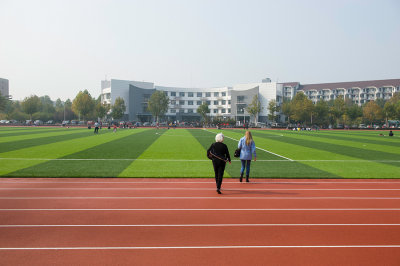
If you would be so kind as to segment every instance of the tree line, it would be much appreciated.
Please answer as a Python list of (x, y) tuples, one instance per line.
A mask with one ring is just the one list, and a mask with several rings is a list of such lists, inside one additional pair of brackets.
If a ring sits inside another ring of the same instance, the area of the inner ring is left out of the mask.
[(63, 102), (59, 97), (56, 101), (52, 101), (50, 97), (46, 95), (40, 97), (36, 95), (32, 95), (21, 101), (13, 101), (6, 98), (0, 94), (0, 119), (9, 120), (14, 120), (21, 122), (28, 120), (34, 121), (35, 120), (60, 122), (66, 120), (77, 120), (82, 121), (106, 119), (110, 118), (119, 119), (123, 116), (126, 108), (123, 98), (117, 98), (113, 106), (108, 105), (101, 102), (101, 97), (93, 98), (87, 90), (79, 92), (73, 100), (68, 99)]
[[(293, 123), (308, 126), (316, 125), (322, 127), (342, 125), (375, 124), (388, 124), (388, 120), (400, 120), (400, 94), (396, 93), (388, 100), (379, 99), (368, 102), (361, 106), (353, 103), (351, 99), (345, 99), (341, 96), (333, 100), (327, 101), (319, 101), (315, 104), (302, 93), (297, 93), (293, 99), (285, 99), (279, 107), (275, 100), (270, 101), (268, 106), (269, 114), (267, 119), (271, 122), (278, 122), (280, 112), (286, 116), (286, 123)], [(28, 96), (22, 101), (12, 101), (0, 95), (0, 119), (23, 121), (28, 120), (36, 120), (60, 122), (66, 120), (77, 120), (81, 121), (96, 120), (121, 119), (124, 115), (126, 108), (124, 100), (118, 96), (113, 105), (101, 103), (101, 95), (97, 99), (93, 97), (85, 90), (79, 92), (73, 100), (68, 99), (64, 102), (59, 98), (54, 102), (47, 95), (39, 97), (35, 95)], [(148, 105), (148, 111), (155, 117), (157, 122), (168, 110), (169, 99), (164, 92), (156, 91), (151, 95)], [(257, 124), (257, 117), (262, 108), (258, 97), (256, 94), (252, 102), (245, 109), (254, 119)], [(208, 115), (210, 111), (207, 104), (204, 103), (198, 107), (197, 112), (203, 119), (205, 123), (210, 123)]]
[(367, 124), (371, 125), (376, 124), (384, 124), (388, 125), (388, 120), (400, 120), (400, 94), (396, 93), (388, 100), (378, 99), (375, 101), (370, 101), (360, 106), (357, 104), (353, 103), (351, 99), (344, 99), (342, 95), (333, 100), (327, 101), (318, 101), (315, 105), (304, 93), (297, 93), (292, 100), (284, 99), (283, 104), (278, 108), (273, 104), (274, 108), (278, 109), (285, 115), (287, 123), (294, 123), (304, 125), (317, 125), (321, 127), (344, 125), (353, 126), (351, 125)]

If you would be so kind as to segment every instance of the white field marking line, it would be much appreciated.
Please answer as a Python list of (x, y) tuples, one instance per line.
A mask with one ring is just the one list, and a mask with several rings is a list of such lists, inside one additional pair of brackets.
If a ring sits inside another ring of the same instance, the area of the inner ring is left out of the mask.
[(84, 197), (78, 196), (76, 197), (0, 197), (0, 200), (25, 200), (30, 199), (34, 200), (51, 199), (57, 199), (68, 200), (73, 199), (71, 200), (77, 199), (81, 200), (82, 199), (173, 199), (171, 200), (182, 199), (186, 200), (195, 199), (212, 199), (227, 200), (258, 199), (273, 200), (277, 199), (284, 200), (290, 200), (294, 199), (299, 200), (305, 199), (303, 200), (326, 199), (338, 199), (338, 200), (342, 199), (369, 200), (400, 200), (400, 197), (235, 197), (231, 196), (225, 197), (183, 197), (185, 196), (179, 197), (120, 197)]
[[(146, 191), (153, 190), (178, 190), (205, 191), (216, 190), (213, 188), (0, 188), (0, 190), (148, 190)], [(223, 191), (399, 191), (400, 188), (395, 189), (391, 188), (387, 189), (386, 188), (380, 189), (375, 188), (371, 189), (345, 189), (347, 188), (341, 189), (318, 189), (296, 188), (248, 188), (226, 189), (220, 189)]]
[(400, 226), (400, 224), (105, 224), (100, 224), (90, 225), (86, 224), (80, 225), (76, 224), (68, 225), (59, 224), (61, 225), (0, 225), (0, 228), (4, 228), (37, 227), (280, 227), (280, 226), (284, 227), (317, 226)]
[[(255, 148), (263, 151), (274, 155), (285, 159), (289, 161), (293, 161), (293, 160), (287, 157), (280, 155), (264, 149), (257, 147)], [(232, 138), (228, 136), (223, 136), (230, 139), (231, 139), (235, 141), (239, 141), (239, 140)], [(205, 129), (202, 129), (210, 133), (215, 134), (214, 132), (209, 131)]]
[(306, 208), (298, 209), (273, 209), (268, 209), (0, 209), (0, 211), (400, 211), (400, 208), (327, 208), (329, 209), (323, 208), (312, 208), (304, 209)]
[[(84, 181), (58, 181), (60, 179), (55, 178), (56, 181), (17, 181), (1, 181), (0, 184), (34, 184), (38, 183), (49, 184), (215, 184), (215, 181), (139, 181), (141, 180), (131, 182), (127, 181), (118, 181), (121, 179), (113, 179), (116, 181), (110, 182), (104, 181), (100, 182)], [(250, 182), (253, 184), (269, 184), (273, 185), (278, 184), (400, 184), (400, 181), (386, 181), (386, 179), (382, 179), (385, 181), (376, 182), (372, 181), (358, 181), (354, 182), (350, 181), (341, 181), (344, 179), (341, 179), (337, 181), (320, 181), (322, 182), (308, 180), (302, 181), (281, 181), (265, 181), (267, 182), (258, 181)], [(238, 181), (229, 181), (229, 177), (228, 180), (224, 180), (222, 184), (238, 184)], [(237, 178), (231, 178), (234, 179), (239, 179)]]
[[(116, 159), (112, 158), (10, 158), (0, 157), (0, 160), (7, 160), (30, 161), (133, 161), (166, 162), (175, 162), (173, 161), (182, 162), (210, 162), (206, 159), (145, 159), (123, 158)], [(385, 163), (400, 163), (400, 160), (296, 160), (290, 159), (285, 157), (271, 152), (258, 147), (256, 148), (264, 151), (286, 159), (287, 160), (257, 160), (257, 162), (332, 162), (355, 163), (366, 163), (370, 162)], [(238, 162), (241, 160), (233, 159), (232, 162)]]
[(0, 248), (0, 250), (138, 250), (161, 249), (248, 249), (255, 248), (259, 249), (264, 248), (400, 248), (400, 245), (328, 245), (312, 246), (308, 245), (300, 246), (274, 246), (269, 246), (163, 246), (155, 247), (157, 246), (125, 247), (28, 247), (22, 248), (10, 247)]

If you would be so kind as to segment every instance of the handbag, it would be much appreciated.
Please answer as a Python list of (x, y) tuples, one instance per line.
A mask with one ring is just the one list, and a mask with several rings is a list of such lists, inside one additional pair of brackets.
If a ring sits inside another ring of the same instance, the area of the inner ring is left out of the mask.
[(214, 146), (213, 143), (207, 152), (207, 158), (211, 160), (213, 159), (213, 154), (215, 153), (214, 150)]
[(234, 153), (234, 157), (240, 157), (241, 149), (239, 148), (237, 149), (236, 149)]

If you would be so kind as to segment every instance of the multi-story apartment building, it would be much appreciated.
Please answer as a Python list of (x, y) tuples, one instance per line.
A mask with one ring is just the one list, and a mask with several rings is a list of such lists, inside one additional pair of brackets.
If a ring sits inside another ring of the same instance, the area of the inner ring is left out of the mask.
[(152, 93), (157, 90), (163, 91), (168, 97), (170, 101), (169, 107), (166, 116), (169, 121), (199, 121), (201, 116), (197, 113), (197, 109), (202, 103), (206, 103), (209, 107), (211, 117), (232, 118), (238, 121), (245, 122), (249, 122), (251, 117), (246, 108), (252, 101), (254, 96), (258, 95), (262, 108), (257, 120), (263, 122), (267, 122), (268, 111), (267, 107), (270, 100), (275, 99), (279, 104), (282, 100), (282, 84), (274, 83), (267, 79), (260, 83), (239, 84), (231, 87), (203, 88), (184, 88), (160, 86), (155, 86), (154, 83), (111, 79), (110, 81), (101, 81), (102, 88), (101, 97), (102, 102), (110, 104), (114, 103), (117, 97), (123, 98), (127, 107), (125, 117), (122, 119), (133, 121), (151, 121), (151, 114), (147, 111), (148, 102)]
[(0, 78), (0, 92), (3, 97), (10, 97), (9, 92), (9, 80), (7, 79)]
[[(355, 103), (361, 105), (369, 101), (380, 99), (386, 100), (391, 98), (393, 94), (400, 91), (400, 79), (349, 82), (314, 84), (302, 84), (298, 82), (276, 83), (267, 78), (258, 83), (239, 84), (230, 87), (206, 88), (185, 88), (157, 86), (150, 82), (144, 82), (112, 79), (101, 82), (101, 98), (104, 103), (113, 104), (118, 96), (123, 98), (127, 108), (124, 120), (137, 121), (151, 121), (152, 117), (147, 108), (148, 102), (152, 93), (157, 90), (164, 91), (171, 101), (166, 116), (169, 121), (197, 121), (201, 119), (197, 111), (198, 106), (205, 102), (209, 107), (211, 117), (232, 118), (241, 122), (249, 122), (251, 118), (245, 109), (252, 101), (254, 96), (258, 95), (262, 107), (258, 117), (258, 122), (268, 122), (268, 105), (271, 100), (275, 100), (279, 106), (284, 98), (293, 99), (297, 92), (302, 92), (315, 103), (322, 100), (333, 100), (342, 95), (345, 99), (350, 99)], [(284, 121), (284, 115), (278, 114), (278, 121)]]
[(373, 101), (379, 99), (387, 100), (391, 98), (393, 94), (400, 91), (400, 79), (390, 79), (386, 80), (361, 81), (351, 82), (330, 83), (316, 84), (311, 84), (299, 85), (295, 91), (304, 93), (315, 103), (322, 100), (333, 100), (342, 95), (345, 99), (351, 99), (355, 104), (362, 105), (370, 101)]

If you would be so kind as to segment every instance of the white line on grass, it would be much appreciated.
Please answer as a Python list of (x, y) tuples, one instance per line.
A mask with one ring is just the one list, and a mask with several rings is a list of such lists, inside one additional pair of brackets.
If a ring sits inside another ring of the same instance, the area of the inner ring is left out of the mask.
[(249, 249), (254, 248), (258, 249), (265, 248), (318, 248), (400, 248), (400, 245), (326, 245), (312, 246), (308, 245), (298, 246), (291, 245), (291, 246), (276, 246), (270, 245), (272, 246), (158, 246), (160, 247), (154, 246), (122, 247), (26, 247), (22, 248), (10, 247), (6, 247), (0, 248), (0, 250), (137, 250), (160, 249)]
[[(206, 159), (141, 159), (119, 158), (118, 159), (112, 158), (10, 158), (0, 157), (0, 160), (5, 160), (28, 161), (138, 161), (161, 162), (210, 162)], [(400, 163), (400, 160), (296, 160), (290, 159), (257, 147), (259, 149), (264, 151), (286, 159), (287, 160), (257, 160), (257, 162), (333, 162), (354, 163), (369, 163), (373, 162), (382, 163)], [(233, 159), (232, 162), (238, 162), (241, 160), (237, 160)]]
[[(183, 190), (187, 191), (189, 190), (194, 191), (198, 190), (203, 191), (216, 190), (213, 188), (0, 188), (0, 190)], [(248, 188), (226, 189), (226, 188), (222, 191), (396, 191), (400, 190), (400, 189), (389, 188), (379, 189), (375, 188), (369, 189), (328, 189), (330, 188), (323, 189), (318, 189), (296, 188)]]
[[(1, 181), (1, 184), (34, 184), (38, 183), (43, 184), (215, 184), (215, 181), (151, 181), (143, 181), (139, 180), (130, 182), (128, 181), (119, 181), (122, 179), (113, 179), (116, 181), (102, 181), (98, 182), (86, 181), (58, 181), (63, 179), (58, 178), (54, 178), (53, 181), (22, 181), (18, 180), (12, 181)], [(256, 181), (252, 182), (252, 184), (272, 184), (270, 185), (279, 184), (400, 184), (400, 181), (386, 181), (384, 178), (383, 181), (376, 182), (372, 181), (344, 181), (342, 178), (337, 181), (313, 181), (312, 179), (308, 179), (303, 181), (266, 181), (268, 182)], [(237, 184), (237, 181), (229, 181), (229, 178), (222, 183), (227, 184)], [(161, 178), (164, 179), (169, 179), (167, 178)], [(255, 179), (258, 180), (263, 180), (261, 179)], [(236, 177), (232, 179), (237, 179)]]
[(303, 209), (305, 208), (291, 209), (279, 209), (275, 208), (275, 209), (269, 208), (271, 209), (0, 209), (0, 211), (185, 211), (243, 211), (400, 211), (400, 208), (327, 208), (309, 208)]
[(89, 224), (84, 224), (80, 225), (76, 224), (69, 225), (65, 225), (59, 224), (61, 225), (0, 225), (0, 228), (4, 228), (37, 227), (264, 227), (281, 227), (279, 226), (285, 227), (316, 226), (400, 226), (400, 224), (106, 224), (97, 224), (93, 225)]
[[(280, 155), (264, 149), (257, 147), (256, 148), (263, 151), (274, 155), (285, 159), (289, 161), (293, 161), (293, 160), (287, 157)], [(239, 141), (239, 140), (232, 138), (228, 136), (223, 136), (230, 139), (231, 139), (235, 141)], [(206, 129), (202, 129), (210, 133), (215, 134), (215, 133), (210, 131)]]
[(54, 199), (71, 200), (78, 199), (76, 200), (87, 199), (170, 199), (174, 200), (181, 199), (187, 200), (194, 199), (192, 200), (203, 199), (210, 199), (229, 200), (256, 199), (273, 200), (277, 199), (284, 200), (290, 200), (294, 199), (299, 200), (311, 200), (318, 199), (316, 200), (327, 199), (336, 199), (340, 200), (341, 199), (346, 200), (350, 199), (361, 200), (399, 200), (400, 197), (235, 197), (231, 196), (225, 197), (82, 197), (78, 196), (76, 197), (0, 197), (0, 200), (27, 200), (27, 199), (31, 200)]

